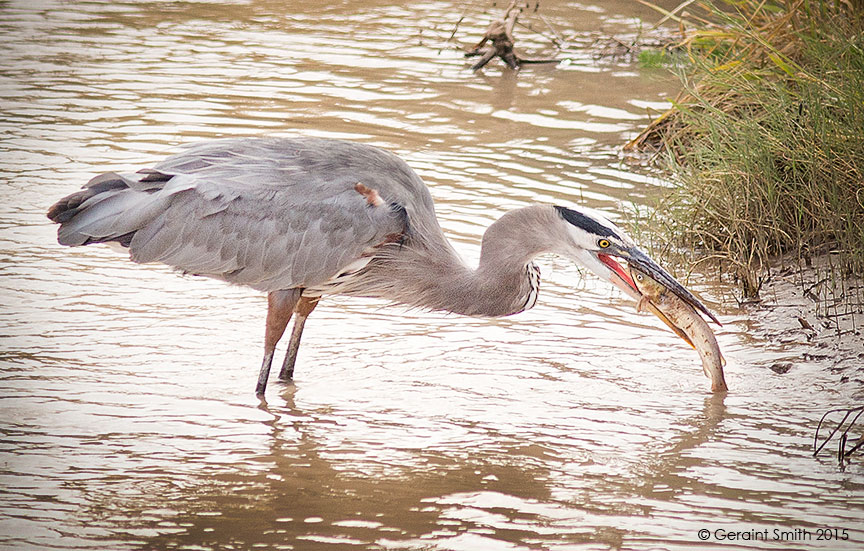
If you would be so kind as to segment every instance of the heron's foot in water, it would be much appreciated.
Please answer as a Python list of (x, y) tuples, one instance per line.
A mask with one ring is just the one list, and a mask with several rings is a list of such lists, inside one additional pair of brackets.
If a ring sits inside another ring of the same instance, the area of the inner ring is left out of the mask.
[(284, 383), (293, 383), (293, 371), (290, 373), (286, 374), (280, 373), (278, 377), (279, 381), (283, 382)]

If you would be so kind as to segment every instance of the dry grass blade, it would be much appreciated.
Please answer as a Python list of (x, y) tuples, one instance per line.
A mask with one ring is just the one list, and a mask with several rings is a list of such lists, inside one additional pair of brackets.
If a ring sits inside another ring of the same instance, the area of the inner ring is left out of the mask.
[[(838, 439), (838, 451), (837, 455), (839, 464), (842, 469), (853, 453), (864, 446), (864, 437), (858, 437), (855, 445), (848, 449), (845, 447), (849, 441), (850, 431), (855, 427), (858, 420), (864, 413), (864, 406), (849, 408), (839, 408), (830, 410), (825, 413), (820, 420), (815, 434), (813, 446), (814, 450), (814, 457), (818, 455), (822, 450), (833, 438), (840, 431), (840, 436)], [(844, 413), (843, 417), (837, 425), (836, 425), (819, 445), (819, 434), (828, 417), (836, 413)]]

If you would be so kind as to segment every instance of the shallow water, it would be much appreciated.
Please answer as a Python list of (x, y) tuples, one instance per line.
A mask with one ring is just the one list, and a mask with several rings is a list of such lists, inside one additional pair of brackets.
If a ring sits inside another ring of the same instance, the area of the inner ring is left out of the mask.
[[(430, 186), (445, 230), (469, 262), (476, 262), (483, 228), (504, 211), (536, 201), (583, 204), (615, 214), (643, 204), (665, 184), (622, 162), (617, 149), (677, 88), (664, 74), (574, 51), (568, 62), (511, 73), (496, 64), (473, 76), (461, 54), (445, 44), (465, 3), (364, 1), (327, 4), (276, 2), (5, 2), (0, 8), (4, 45), (0, 91), (3, 104), (0, 174), (0, 332), (2, 340), (0, 419), (0, 547), (11, 549), (451, 549), (455, 550), (752, 548), (853, 549), (864, 543), (864, 472), (859, 461), (840, 472), (833, 457), (811, 458), (812, 431), (824, 410), (861, 399), (861, 388), (838, 384), (838, 374), (800, 361), (784, 376), (766, 369), (768, 362), (789, 356), (788, 344), (755, 339), (747, 313), (735, 308), (728, 287), (697, 276), (693, 285), (725, 323), (717, 335), (728, 360), (729, 396), (710, 396), (696, 356), (655, 319), (636, 313), (632, 303), (560, 258), (542, 258), (543, 284), (537, 308), (509, 319), (483, 320), (410, 312), (365, 300), (328, 299), (309, 318), (294, 385), (271, 383), (265, 404), (253, 392), (261, 351), (265, 299), (256, 292), (172, 273), (164, 267), (134, 265), (109, 248), (61, 248), (43, 211), (99, 171), (135, 169), (156, 161), (178, 144), (218, 137), (273, 133), (341, 137), (386, 147), (404, 156)], [(589, 46), (597, 32), (632, 36), (651, 11), (628, 2), (542, 2), (541, 14), (574, 45)], [(489, 18), (469, 9), (456, 37), (466, 44), (480, 36)], [(543, 56), (544, 38), (519, 28), (519, 46)], [(824, 528), (846, 530), (847, 540), (825, 541)]]

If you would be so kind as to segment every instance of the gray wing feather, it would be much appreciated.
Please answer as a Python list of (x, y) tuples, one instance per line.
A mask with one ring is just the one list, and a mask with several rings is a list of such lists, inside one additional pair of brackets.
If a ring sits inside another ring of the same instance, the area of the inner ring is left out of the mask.
[(146, 193), (150, 200), (147, 222), (140, 224), (129, 246), (132, 259), (137, 262), (161, 262), (191, 273), (209, 276), (267, 291), (295, 287), (321, 285), (388, 237), (406, 230), (404, 218), (385, 205), (372, 207), (353, 188), (358, 181), (378, 191), (386, 202), (401, 205), (407, 210), (431, 208), (431, 198), (419, 178), (399, 158), (370, 146), (326, 140), (259, 139), (222, 141), (194, 147), (156, 166), (153, 172), (172, 177), (159, 191)]
[(81, 209), (86, 209), (86, 215), (76, 217), (62, 225), (58, 231), (58, 240), (63, 245), (82, 245), (90, 238), (101, 240), (112, 236), (121, 235), (134, 231), (164, 207), (166, 203), (160, 198), (144, 193), (132, 191), (109, 191), (96, 196), (82, 203)]

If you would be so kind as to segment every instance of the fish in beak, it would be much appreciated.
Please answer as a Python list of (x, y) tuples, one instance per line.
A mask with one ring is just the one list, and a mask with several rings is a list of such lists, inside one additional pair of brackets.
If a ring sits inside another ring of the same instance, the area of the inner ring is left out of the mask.
[(665, 286), (631, 263), (630, 267), (630, 275), (643, 295), (637, 310), (646, 304), (649, 310), (656, 314), (680, 336), (686, 340), (699, 353), (704, 373), (712, 380), (711, 392), (724, 392), (728, 391), (723, 368), (725, 364), (725, 360), (714, 335), (707, 323), (695, 308)]
[(612, 274), (611, 282), (627, 294), (637, 300), (641, 300), (642, 295), (629, 273), (612, 256), (625, 260), (628, 264), (637, 268), (648, 275), (687, 304), (707, 317), (719, 326), (722, 325), (712, 313), (689, 291), (664, 269), (637, 247), (609, 247), (613, 250), (596, 253), (598, 260), (611, 270)]
[(651, 276), (654, 280), (695, 310), (703, 313), (712, 321), (721, 325), (715, 316), (691, 293), (664, 269), (637, 247), (620, 247), (613, 245), (603, 252), (596, 252), (592, 253), (599, 262), (606, 268), (607, 278), (610, 282), (636, 301), (640, 310), (645, 309), (651, 312), (667, 325), (672, 331), (692, 347), (696, 348), (688, 335), (651, 302), (646, 300), (631, 276), (630, 271), (624, 268), (615, 258), (627, 261), (629, 267), (634, 267)]

